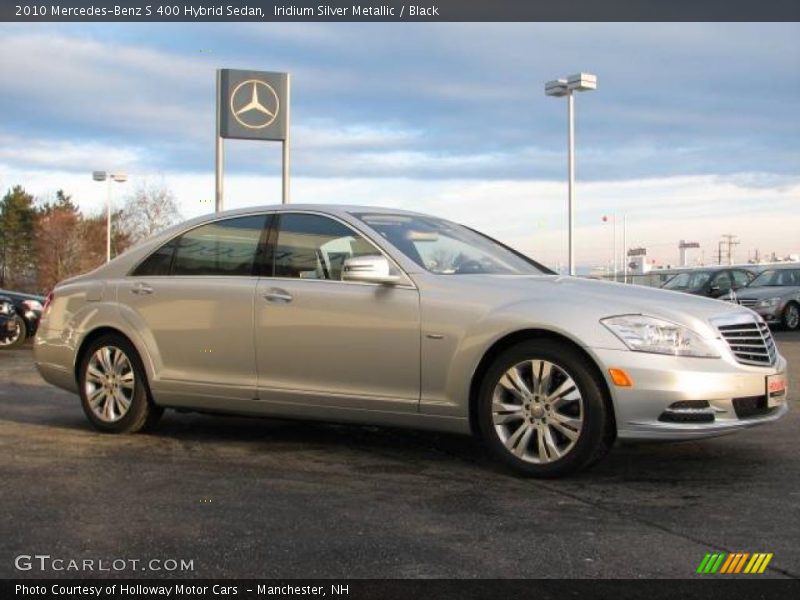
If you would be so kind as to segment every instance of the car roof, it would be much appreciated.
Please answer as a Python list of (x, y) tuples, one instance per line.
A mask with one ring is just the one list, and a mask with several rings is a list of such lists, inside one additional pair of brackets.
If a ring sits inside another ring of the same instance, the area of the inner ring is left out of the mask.
[(800, 269), (800, 263), (786, 263), (782, 264), (767, 265), (764, 267), (764, 271), (771, 270), (795, 270)]
[(319, 204), (308, 203), (304, 204), (293, 204), (259, 205), (240, 208), (209, 214), (203, 216), (216, 218), (227, 216), (233, 216), (260, 211), (280, 212), (293, 211), (317, 211), (337, 215), (365, 213), (382, 214), (397, 214), (423, 216), (429, 216), (419, 212), (400, 209), (376, 206), (343, 204)]
[(187, 230), (206, 223), (222, 219), (261, 212), (279, 212), (302, 211), (319, 212), (342, 218), (360, 213), (410, 215), (425, 217), (431, 217), (423, 213), (391, 208), (373, 206), (342, 204), (315, 204), (311, 203), (301, 204), (292, 204), (256, 205), (208, 213), (179, 222), (157, 233), (150, 240), (169, 238), (179, 231)]
[(18, 298), (27, 299), (38, 300), (40, 301), (44, 299), (44, 296), (36, 294), (32, 294), (26, 293), (0, 289), (0, 296), (6, 296), (10, 298)]

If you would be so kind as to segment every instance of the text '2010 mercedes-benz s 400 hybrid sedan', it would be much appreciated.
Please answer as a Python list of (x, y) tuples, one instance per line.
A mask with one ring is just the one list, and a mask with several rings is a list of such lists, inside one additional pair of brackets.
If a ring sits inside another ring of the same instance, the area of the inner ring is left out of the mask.
[(416, 213), (370, 207), (292, 205), (229, 211), (192, 220), (162, 233), (94, 271), (59, 284), (51, 294), (35, 340), (36, 364), (46, 381), (79, 393), (88, 419), (101, 432), (133, 432), (152, 425), (166, 408), (415, 427), (478, 434), (500, 460), (525, 475), (554, 476), (581, 469), (603, 456), (615, 440), (683, 440), (718, 435), (778, 419), (787, 411), (785, 365), (763, 320), (748, 308), (673, 292), (561, 276), (485, 235), (448, 221)]

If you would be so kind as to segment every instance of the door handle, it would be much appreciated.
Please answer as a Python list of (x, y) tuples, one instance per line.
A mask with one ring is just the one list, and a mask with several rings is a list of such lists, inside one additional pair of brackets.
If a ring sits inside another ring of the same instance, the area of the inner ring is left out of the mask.
[(131, 293), (139, 295), (148, 295), (153, 293), (153, 288), (146, 284), (142, 283), (138, 283), (131, 289)]
[(293, 296), (284, 290), (278, 289), (271, 289), (264, 294), (264, 298), (269, 302), (274, 303), (288, 303), (293, 300)]

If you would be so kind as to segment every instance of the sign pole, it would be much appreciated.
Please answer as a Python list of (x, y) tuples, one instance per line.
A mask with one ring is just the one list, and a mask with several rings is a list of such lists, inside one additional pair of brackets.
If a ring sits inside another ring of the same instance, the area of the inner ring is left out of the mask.
[(222, 211), (224, 207), (223, 181), (224, 175), (224, 141), (229, 138), (247, 140), (278, 141), (282, 142), (282, 179), (281, 200), (284, 205), (290, 203), (290, 187), (291, 143), (289, 132), (290, 92), (290, 73), (226, 69), (217, 69), (217, 97), (216, 168), (215, 211)]
[(290, 102), (291, 76), (287, 73), (286, 80), (286, 96), (285, 100), (286, 126), (286, 131), (285, 138), (282, 145), (282, 203), (287, 205), (290, 201), (290, 160), (291, 156), (290, 139)]
[(220, 100), (222, 88), (222, 72), (218, 68), (217, 73), (217, 91), (216, 132), (215, 174), (215, 212), (219, 212), (223, 210), (223, 184), (224, 162), (224, 142), (221, 133), (221, 123), (223, 104)]

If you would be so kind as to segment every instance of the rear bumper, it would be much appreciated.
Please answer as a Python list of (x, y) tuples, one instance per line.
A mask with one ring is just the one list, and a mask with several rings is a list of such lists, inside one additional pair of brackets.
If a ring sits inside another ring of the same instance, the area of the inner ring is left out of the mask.
[[(767, 409), (766, 398), (766, 376), (786, 372), (786, 360), (780, 356), (773, 367), (756, 367), (739, 364), (731, 357), (716, 359), (687, 358), (617, 350), (594, 350), (595, 354), (606, 370), (613, 367), (624, 369), (633, 379), (634, 385), (630, 388), (621, 388), (608, 381), (613, 400), (619, 438), (627, 440), (686, 440), (717, 436), (776, 421), (788, 412), (788, 401), (785, 396), (781, 405)], [(667, 422), (662, 417), (673, 404), (687, 401), (705, 401), (708, 407), (703, 411), (710, 420), (706, 422)], [(741, 409), (742, 403), (752, 403), (764, 408), (747, 413)], [(735, 399), (739, 409), (739, 416), (734, 403)]]
[(33, 347), (35, 364), (38, 371), (45, 381), (56, 386), (76, 393), (78, 389), (74, 371), (68, 366), (73, 364), (72, 346), (63, 342), (61, 336), (56, 333), (40, 329), (34, 340)]

